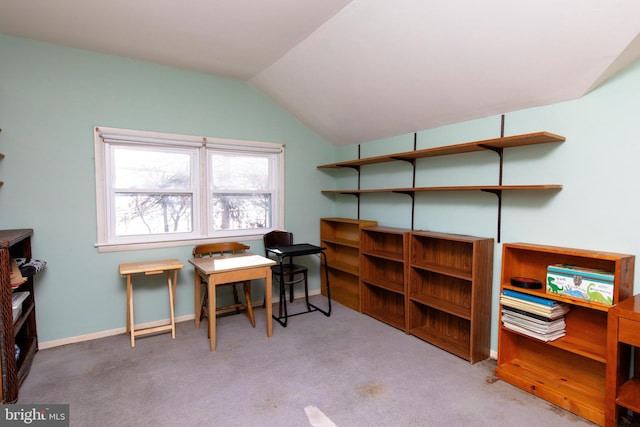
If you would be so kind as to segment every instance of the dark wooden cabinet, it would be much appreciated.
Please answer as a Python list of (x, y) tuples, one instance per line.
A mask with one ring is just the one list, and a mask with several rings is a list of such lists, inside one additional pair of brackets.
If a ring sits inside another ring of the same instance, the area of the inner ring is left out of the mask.
[[(34, 291), (34, 278), (30, 277), (16, 289), (12, 289), (10, 282), (11, 258), (31, 258), (31, 229), (17, 229), (15, 230), (0, 230), (0, 359), (2, 370), (2, 386), (0, 390), (0, 402), (5, 403), (15, 403), (18, 399), (18, 394), (20, 385), (30, 370), (34, 355), (38, 348)], [(22, 312), (14, 322), (12, 299), (13, 292), (30, 292), (22, 304)], [(16, 358), (16, 345), (19, 349), (19, 356)]]

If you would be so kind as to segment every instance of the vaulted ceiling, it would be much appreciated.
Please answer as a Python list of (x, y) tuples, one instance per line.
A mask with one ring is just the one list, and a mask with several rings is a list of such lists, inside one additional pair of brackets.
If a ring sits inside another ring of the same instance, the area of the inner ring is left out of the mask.
[(640, 58), (640, 1), (634, 0), (392, 0), (0, 0), (0, 33), (167, 65), (247, 81), (336, 146), (358, 143), (527, 108), (579, 98)]

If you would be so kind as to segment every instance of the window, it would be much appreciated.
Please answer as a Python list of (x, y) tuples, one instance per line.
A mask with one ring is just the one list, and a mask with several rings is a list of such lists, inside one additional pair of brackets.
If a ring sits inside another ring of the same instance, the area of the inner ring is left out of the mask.
[(284, 146), (280, 144), (167, 134), (101, 127), (96, 127), (95, 132), (96, 189), (98, 236), (98, 246), (101, 251), (157, 247), (203, 239), (255, 238), (273, 229), (283, 227), (283, 194)]

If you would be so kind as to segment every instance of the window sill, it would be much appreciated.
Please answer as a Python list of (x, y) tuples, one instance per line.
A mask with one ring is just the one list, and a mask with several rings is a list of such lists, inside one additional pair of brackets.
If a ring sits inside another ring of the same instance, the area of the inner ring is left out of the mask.
[(259, 234), (255, 234), (239, 236), (235, 238), (231, 237), (221, 238), (208, 238), (181, 240), (177, 240), (157, 242), (131, 243), (118, 243), (114, 244), (102, 243), (103, 244), (97, 243), (95, 245), (99, 253), (105, 253), (154, 249), (171, 248), (185, 246), (193, 246), (204, 243), (213, 243), (231, 241), (245, 242), (249, 241), (262, 240), (263, 235), (271, 230), (262, 230)]

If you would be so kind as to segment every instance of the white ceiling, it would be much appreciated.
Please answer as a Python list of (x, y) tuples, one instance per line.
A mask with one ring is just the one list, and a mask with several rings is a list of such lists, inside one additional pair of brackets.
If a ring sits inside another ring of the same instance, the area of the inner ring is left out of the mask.
[(250, 83), (335, 145), (353, 144), (522, 109), (578, 98), (633, 62), (640, 58), (640, 1), (636, 0), (392, 0), (0, 0), (0, 32), (7, 34), (238, 79)]

